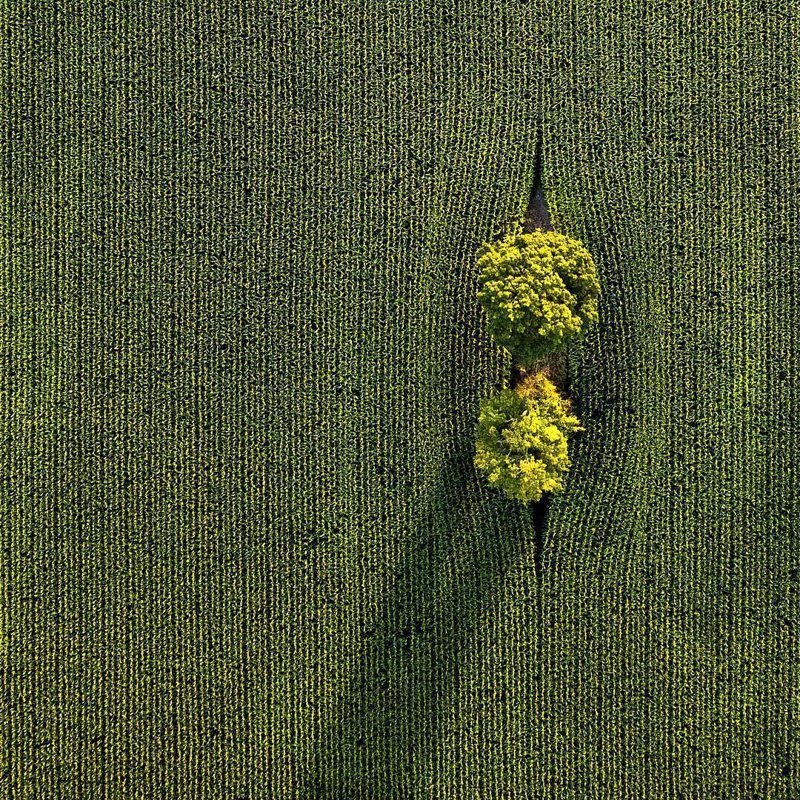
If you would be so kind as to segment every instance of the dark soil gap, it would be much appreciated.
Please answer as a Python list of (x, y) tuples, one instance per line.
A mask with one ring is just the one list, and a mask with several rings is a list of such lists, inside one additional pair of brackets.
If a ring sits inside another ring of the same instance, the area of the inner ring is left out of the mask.
[(524, 217), (523, 228), (524, 232), (531, 232), (536, 229), (551, 230), (553, 229), (543, 191), (542, 178), (543, 150), (543, 131), (540, 124), (539, 128), (535, 153), (534, 176), (528, 204)]
[(544, 545), (544, 539), (550, 503), (550, 496), (546, 496), (538, 502), (532, 507), (532, 517), (534, 529), (534, 558), (535, 574), (537, 583), (541, 588), (542, 572), (542, 564)]
[(509, 388), (514, 389), (522, 380), (525, 376), (526, 372), (522, 367), (516, 364), (512, 364), (508, 384)]
[(539, 667), (536, 674), (537, 680), (541, 680), (545, 670), (544, 663), (544, 626), (545, 622), (544, 605), (543, 560), (543, 555), (545, 539), (545, 533), (550, 506), (550, 496), (546, 496), (532, 507), (532, 516), (534, 531), (534, 564), (536, 591), (536, 631), (537, 653), (539, 661)]

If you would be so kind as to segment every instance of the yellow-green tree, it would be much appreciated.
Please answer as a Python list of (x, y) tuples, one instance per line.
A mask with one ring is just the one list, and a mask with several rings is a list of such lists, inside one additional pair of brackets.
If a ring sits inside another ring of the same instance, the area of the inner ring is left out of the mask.
[(570, 402), (560, 396), (554, 384), (540, 371), (524, 378), (514, 389), (506, 388), (481, 403), (476, 433), (475, 466), (485, 474), (490, 484), (500, 489), (509, 497), (526, 503), (539, 500), (545, 492), (556, 492), (563, 489), (563, 478), (570, 465), (567, 448), (567, 440), (570, 434), (582, 430), (578, 419), (570, 413)]
[(497, 343), (505, 347), (520, 365), (531, 366), (538, 359), (551, 353), (585, 330), (598, 316), (597, 307), (600, 288), (593, 259), (581, 242), (554, 231), (536, 230), (530, 233), (513, 232), (497, 242), (483, 244), (478, 252), (478, 265), (480, 269), (478, 298), (487, 314), (489, 331)]

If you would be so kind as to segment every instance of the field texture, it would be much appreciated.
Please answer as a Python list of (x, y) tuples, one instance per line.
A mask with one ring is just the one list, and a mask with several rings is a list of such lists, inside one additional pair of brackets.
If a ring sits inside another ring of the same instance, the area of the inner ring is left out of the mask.
[[(0, 288), (2, 702), (0, 795), (18, 800), (248, 800), (302, 798), (790, 800), (800, 797), (800, 194), (800, 3), (796, 0), (359, 1), (22, 3), (3, 9), (3, 249)], [(582, 240), (595, 256), (603, 289), (599, 324), (569, 354), (571, 392), (586, 430), (573, 444), (568, 489), (547, 508), (524, 508), (488, 489), (471, 466), (477, 402), (508, 377), (509, 358), (490, 342), (477, 300), (476, 246), (527, 205), (541, 132), (544, 188), (556, 228)]]

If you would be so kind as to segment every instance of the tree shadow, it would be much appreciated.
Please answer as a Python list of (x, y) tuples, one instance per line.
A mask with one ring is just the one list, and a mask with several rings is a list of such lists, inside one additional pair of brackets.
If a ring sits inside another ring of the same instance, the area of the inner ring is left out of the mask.
[[(444, 463), (429, 502), (407, 540), (401, 565), (394, 575), (393, 587), (372, 627), (361, 631), (361, 656), (353, 681), (334, 721), (322, 734), (312, 771), (303, 784), (300, 796), (319, 798), (377, 798), (414, 797), (416, 785), (433, 753), (439, 721), (459, 689), (460, 675), (471, 632), (530, 538), (534, 523), (541, 538), (548, 513), (546, 504), (526, 508), (495, 493), (484, 498), (465, 483), (474, 482), (471, 437), (464, 436)], [(537, 560), (537, 575), (541, 569), (540, 556)]]

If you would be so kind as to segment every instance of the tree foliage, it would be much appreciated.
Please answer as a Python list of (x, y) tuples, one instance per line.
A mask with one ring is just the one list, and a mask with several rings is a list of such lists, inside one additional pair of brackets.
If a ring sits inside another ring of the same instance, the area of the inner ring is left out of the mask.
[(554, 231), (537, 230), (531, 233), (512, 232), (498, 242), (484, 244), (478, 251), (478, 265), (480, 269), (478, 298), (487, 313), (489, 332), (497, 342), (508, 350), (521, 365), (530, 366), (538, 359), (558, 349), (597, 320), (597, 303), (600, 289), (593, 259), (581, 242)]
[(554, 384), (541, 371), (527, 377), (514, 389), (506, 388), (481, 403), (476, 433), (475, 467), (486, 474), (489, 483), (503, 491), (507, 496), (525, 502), (538, 501), (545, 492), (555, 492), (563, 489), (563, 478), (570, 465), (567, 448), (567, 438), (571, 434), (582, 429), (578, 419), (570, 413), (570, 403), (560, 396)]

